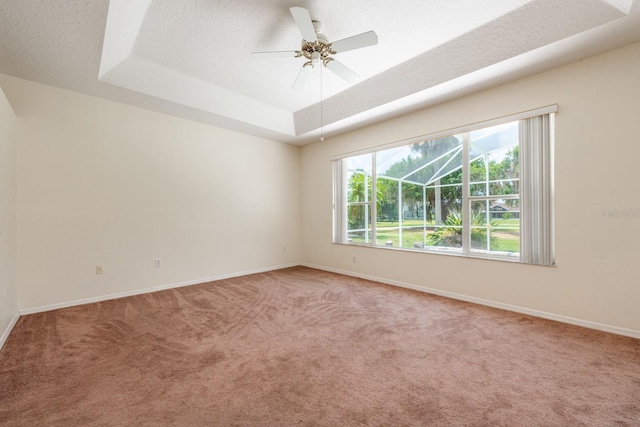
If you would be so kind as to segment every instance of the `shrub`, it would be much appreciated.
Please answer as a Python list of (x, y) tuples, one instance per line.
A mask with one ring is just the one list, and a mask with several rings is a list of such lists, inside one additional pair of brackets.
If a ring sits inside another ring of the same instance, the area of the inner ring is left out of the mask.
[[(430, 244), (434, 246), (457, 247), (462, 247), (462, 213), (453, 210), (447, 217), (443, 226), (437, 228), (435, 232), (428, 236), (428, 240)], [(480, 213), (473, 213), (471, 219), (471, 223), (472, 227), (483, 227), (481, 228), (471, 228), (471, 242), (473, 247), (486, 247), (487, 232), (486, 227), (486, 220), (484, 215)], [(496, 249), (497, 245), (497, 238), (491, 235), (490, 239), (491, 247)], [(493, 222), (490, 222), (490, 226), (494, 226)]]

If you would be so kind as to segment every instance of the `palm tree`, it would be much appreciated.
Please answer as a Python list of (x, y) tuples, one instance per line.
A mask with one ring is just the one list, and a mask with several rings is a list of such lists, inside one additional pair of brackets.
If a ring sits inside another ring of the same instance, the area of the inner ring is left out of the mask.
[[(357, 171), (351, 175), (348, 186), (348, 203), (371, 201), (371, 175), (365, 175), (364, 171)], [(377, 183), (376, 200), (378, 207), (385, 199), (384, 195), (387, 185), (386, 180), (378, 179)], [(365, 180), (367, 188), (368, 200), (365, 200)]]
[[(368, 202), (372, 200), (371, 193), (371, 176), (362, 171), (356, 171), (350, 177), (348, 185), (348, 203), (359, 203)], [(364, 227), (364, 210), (360, 210), (361, 207), (353, 205), (349, 207), (348, 219), (349, 218), (350, 229), (360, 228)], [(376, 188), (376, 200), (377, 210), (379, 211), (385, 199), (385, 194), (387, 185), (386, 180), (377, 179)]]

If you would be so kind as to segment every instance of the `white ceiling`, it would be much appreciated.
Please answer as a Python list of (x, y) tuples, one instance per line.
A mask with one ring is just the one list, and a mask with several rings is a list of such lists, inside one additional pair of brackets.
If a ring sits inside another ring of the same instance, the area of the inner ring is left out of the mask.
[[(317, 140), (321, 130), (329, 136), (468, 93), (551, 68), (640, 40), (640, 0), (385, 0), (367, 1), (315, 0), (1, 0), (0, 5), (0, 73), (76, 91), (280, 141), (301, 145)], [(326, 70), (314, 69), (314, 77), (303, 93), (290, 89), (304, 58), (252, 59), (251, 51), (298, 50), (302, 38), (288, 9), (293, 5), (308, 8), (312, 18), (321, 21), (323, 33), (331, 42), (373, 29), (379, 37), (379, 44), (334, 56), (361, 76), (360, 82), (350, 85)]]

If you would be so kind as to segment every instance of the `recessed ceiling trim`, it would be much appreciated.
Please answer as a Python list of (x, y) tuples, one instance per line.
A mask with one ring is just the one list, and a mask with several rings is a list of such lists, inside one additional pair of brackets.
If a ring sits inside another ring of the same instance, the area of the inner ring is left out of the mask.
[(108, 72), (127, 59), (132, 54), (135, 43), (152, 0), (139, 0), (135, 1), (117, 0), (110, 0), (109, 5), (102, 55), (100, 65), (99, 78), (101, 78)]
[(101, 80), (106, 82), (213, 114), (240, 121), (266, 129), (293, 136), (294, 129), (292, 115), (288, 112), (263, 103), (194, 77), (160, 65), (150, 61), (133, 57), (129, 57), (111, 70), (102, 76)]
[(137, 57), (133, 55), (135, 44), (151, 2), (147, 0), (133, 2), (125, 0), (110, 0), (100, 68), (99, 79), (108, 83), (190, 107), (223, 117), (247, 123), (265, 129), (288, 135), (294, 136), (293, 117), (291, 113), (231, 91), (208, 82), (156, 63)]
[(631, 10), (633, 3), (634, 0), (604, 0), (605, 2), (615, 8), (616, 8), (621, 11), (625, 14), (629, 14)]

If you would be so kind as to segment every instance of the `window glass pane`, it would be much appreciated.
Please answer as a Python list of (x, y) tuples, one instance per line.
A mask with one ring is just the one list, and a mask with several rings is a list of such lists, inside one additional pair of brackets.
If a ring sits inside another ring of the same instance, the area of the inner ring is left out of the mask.
[(504, 180), (493, 180), (482, 182), (472, 182), (470, 185), (470, 196), (497, 196), (504, 195), (519, 194), (519, 179), (506, 179)]
[(446, 185), (435, 185), (428, 188), (426, 192), (427, 198), (427, 236), (426, 243), (428, 247), (458, 249), (462, 249), (462, 185), (458, 184), (453, 185), (448, 184)]
[(348, 202), (367, 202), (371, 200), (371, 185), (372, 163), (372, 154), (365, 154), (358, 156), (352, 157), (345, 159), (347, 172), (346, 180), (347, 184), (347, 198)]
[(410, 163), (414, 162), (419, 165), (419, 163), (412, 159), (418, 158), (418, 153), (413, 150), (411, 145), (409, 146), (405, 146), (397, 147), (377, 152), (376, 155), (376, 168), (378, 176), (384, 176), (396, 178), (400, 178), (408, 173), (412, 172)]
[(519, 194), (519, 147), (518, 122), (513, 122), (480, 130), (470, 133), (470, 196), (478, 196)]
[(392, 222), (380, 223), (377, 224), (376, 235), (377, 240), (376, 245), (381, 246), (398, 247), (399, 239), (399, 229), (397, 221), (390, 221)]
[(432, 222), (436, 225), (442, 224), (451, 213), (462, 211), (462, 185), (452, 184), (445, 185), (435, 185), (426, 188), (427, 208), (426, 214), (428, 222)]
[(378, 196), (377, 215), (377, 221), (382, 225), (386, 222), (397, 222), (399, 217), (398, 204), (398, 195), (399, 185), (397, 181), (383, 178), (378, 178), (376, 182)]
[(425, 237), (425, 230), (423, 220), (411, 219), (413, 220), (408, 220), (403, 223), (402, 234), (402, 248), (420, 249), (424, 247)]
[(423, 190), (422, 186), (413, 184), (403, 183), (402, 188), (403, 216), (403, 220), (421, 220), (423, 217)]
[[(399, 219), (400, 215), (399, 204), (399, 198), (400, 184), (398, 181), (385, 178), (378, 178), (376, 183), (378, 195), (376, 233), (376, 245), (381, 246), (398, 246), (399, 240)], [(380, 161), (384, 162), (384, 156), (376, 155), (378, 162), (377, 169), (380, 165)], [(387, 150), (387, 154), (393, 150)]]
[(496, 244), (496, 238), (492, 233), (491, 227), (495, 224), (491, 220), (488, 208), (491, 202), (487, 201), (475, 201), (471, 203), (471, 239), (470, 246), (472, 250), (491, 251), (492, 243)]
[(471, 247), (472, 251), (481, 252), (486, 252), (509, 255), (517, 255), (520, 251), (520, 219), (519, 200), (515, 199), (513, 200), (494, 199), (483, 201), (473, 201), (471, 204)]
[(513, 144), (518, 142), (519, 134), (518, 121), (508, 123), (491, 127), (485, 128), (470, 132), (470, 150), (471, 160), (483, 154), (499, 152), (508, 150)]
[(349, 205), (347, 208), (347, 233), (348, 243), (369, 243), (371, 240), (371, 236), (370, 205)]
[(504, 195), (519, 194), (519, 179), (507, 179), (503, 180), (490, 181), (489, 185), (489, 195), (495, 196)]
[(433, 225), (432, 231), (428, 235), (427, 242), (427, 246), (439, 249), (446, 249), (461, 250), (462, 246), (462, 215), (460, 211), (453, 211), (448, 213), (445, 220), (440, 224)]
[(487, 157), (483, 155), (481, 156), (477, 156), (474, 160), (473, 157), (470, 166), (470, 179), (471, 187), (470, 196), (482, 196), (486, 195), (485, 184), (488, 178), (487, 171)]
[(419, 184), (428, 184), (456, 170), (461, 169), (461, 161), (462, 139), (461, 135), (457, 135), (434, 140), (425, 141), (408, 146), (390, 149), (379, 152), (380, 157), (377, 167), (377, 175), (401, 179), (406, 182), (411, 182)]
[(372, 153), (347, 158), (342, 161), (347, 161), (347, 169), (349, 172), (356, 171), (366, 172), (370, 175), (372, 171)]
[(347, 182), (347, 200), (349, 203), (360, 202), (369, 202), (371, 199), (371, 176), (362, 171), (356, 171), (348, 173)]
[(447, 156), (435, 162), (433, 166), (434, 174), (427, 179), (427, 183), (431, 183), (440, 181), (444, 184), (458, 183), (462, 183), (462, 164), (463, 156), (461, 146), (459, 149), (447, 154)]
[(405, 248), (413, 248), (415, 242), (424, 242), (423, 232), (424, 223), (423, 186), (410, 183), (403, 183), (401, 187), (402, 191), (402, 226), (399, 245)]

